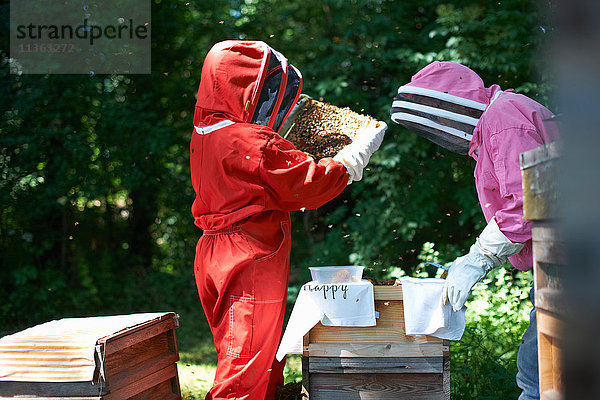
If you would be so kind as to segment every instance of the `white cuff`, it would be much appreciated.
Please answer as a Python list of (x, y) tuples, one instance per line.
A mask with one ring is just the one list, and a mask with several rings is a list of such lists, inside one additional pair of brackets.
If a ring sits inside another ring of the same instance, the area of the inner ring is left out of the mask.
[(366, 147), (367, 151), (369, 152), (369, 156), (379, 149), (384, 137), (387, 126), (386, 122), (373, 120), (367, 126), (357, 133), (355, 143), (359, 143)]
[(332, 158), (334, 159), (332, 160), (340, 162), (345, 166), (349, 175), (348, 185), (354, 181), (360, 181), (362, 178), (364, 168), (367, 164), (370, 158), (364, 146), (353, 142), (346, 146)]
[(380, 146), (383, 140), (384, 135), (387, 128), (387, 123), (380, 121), (372, 121), (357, 134), (355, 140), (346, 146), (335, 155), (333, 159), (344, 164), (349, 174), (349, 179), (348, 184), (362, 179), (363, 171), (369, 161), (371, 156)]
[(492, 218), (476, 240), (475, 245), (481, 254), (490, 260), (495, 268), (505, 263), (508, 257), (520, 252), (524, 246), (524, 243), (512, 243), (500, 230), (496, 222), (494, 216)]

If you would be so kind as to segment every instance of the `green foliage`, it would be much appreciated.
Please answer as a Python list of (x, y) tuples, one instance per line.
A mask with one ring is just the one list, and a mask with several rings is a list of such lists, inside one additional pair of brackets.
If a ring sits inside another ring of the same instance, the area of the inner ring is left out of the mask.
[(284, 375), (286, 384), (292, 382), (302, 382), (302, 365), (301, 356), (297, 355), (289, 355), (286, 359), (286, 364), (284, 368)]

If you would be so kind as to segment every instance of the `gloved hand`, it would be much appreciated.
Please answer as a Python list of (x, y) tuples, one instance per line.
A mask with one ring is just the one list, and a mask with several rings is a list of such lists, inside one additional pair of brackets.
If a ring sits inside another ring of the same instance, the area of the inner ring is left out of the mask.
[(455, 311), (460, 310), (464, 305), (471, 291), (472, 287), (488, 273), (492, 269), (505, 263), (508, 257), (518, 253), (524, 247), (524, 243), (513, 243), (500, 231), (494, 218), (492, 218), (470, 249), (470, 252), (466, 255), (458, 258), (451, 264), (442, 293), (442, 298), (444, 305), (449, 301)]
[(387, 123), (380, 121), (372, 121), (361, 131), (356, 135), (356, 139), (341, 150), (333, 157), (334, 160), (343, 163), (347, 170), (349, 175), (348, 184), (362, 179), (363, 171), (369, 161), (371, 156), (380, 146), (383, 140), (384, 135), (387, 128)]

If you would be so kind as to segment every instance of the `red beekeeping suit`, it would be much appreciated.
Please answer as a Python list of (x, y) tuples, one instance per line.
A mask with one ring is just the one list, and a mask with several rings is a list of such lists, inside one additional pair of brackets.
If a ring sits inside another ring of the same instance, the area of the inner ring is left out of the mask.
[(201, 302), (211, 328), (218, 357), (216, 377), (207, 399), (273, 399), (276, 385), (283, 383), (282, 366), (274, 361), (281, 334), (287, 292), (290, 252), (290, 224), (289, 211), (316, 208), (340, 194), (349, 181), (345, 166), (326, 157), (317, 163), (276, 133), (297, 100), (301, 89), (301, 75), (282, 55), (262, 42), (242, 41), (226, 41), (216, 44), (208, 53), (203, 66), (194, 117), (195, 130), (191, 140), (191, 174), (193, 187), (197, 195), (192, 207), (195, 224), (204, 231), (196, 247), (195, 276)]

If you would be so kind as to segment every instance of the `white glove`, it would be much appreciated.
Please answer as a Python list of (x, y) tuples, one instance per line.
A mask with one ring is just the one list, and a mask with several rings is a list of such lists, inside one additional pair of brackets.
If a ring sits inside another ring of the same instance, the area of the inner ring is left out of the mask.
[(472, 287), (488, 273), (492, 269), (505, 263), (508, 257), (518, 253), (524, 247), (524, 243), (513, 243), (500, 231), (494, 218), (492, 218), (470, 249), (470, 251), (467, 255), (457, 258), (451, 265), (442, 292), (442, 300), (445, 305), (449, 300), (455, 312), (460, 310), (464, 305), (471, 291)]
[(347, 170), (349, 175), (348, 184), (362, 179), (363, 171), (369, 161), (371, 156), (380, 146), (383, 140), (384, 135), (387, 128), (387, 123), (380, 121), (372, 121), (364, 129), (356, 135), (356, 139), (341, 150), (333, 157), (334, 160), (343, 163)]

